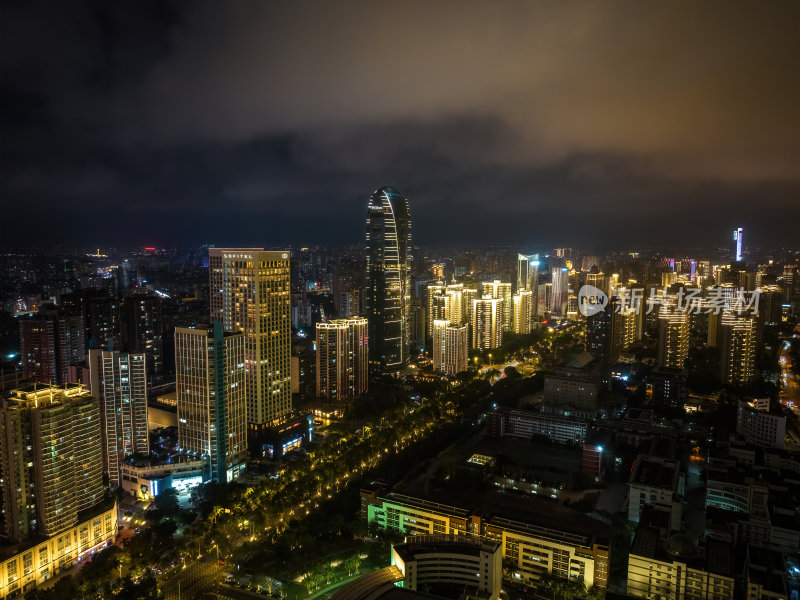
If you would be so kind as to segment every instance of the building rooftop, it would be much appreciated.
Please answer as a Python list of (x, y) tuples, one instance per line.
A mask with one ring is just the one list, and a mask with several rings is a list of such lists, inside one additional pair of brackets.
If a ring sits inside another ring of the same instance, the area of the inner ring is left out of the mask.
[(677, 492), (677, 487), (679, 472), (678, 466), (676, 462), (653, 456), (641, 455), (637, 459), (632, 474), (631, 472), (630, 483), (635, 484), (672, 490), (673, 492)]

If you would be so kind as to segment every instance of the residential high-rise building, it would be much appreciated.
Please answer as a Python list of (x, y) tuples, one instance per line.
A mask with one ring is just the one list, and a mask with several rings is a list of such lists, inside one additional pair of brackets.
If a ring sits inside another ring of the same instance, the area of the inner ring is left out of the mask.
[(262, 456), (267, 429), (291, 412), (291, 318), (290, 295), (290, 253), (286, 251), (266, 251), (259, 249), (233, 249), (211, 248), (209, 252), (210, 298), (211, 320), (222, 322), (225, 332), (243, 332), (245, 339), (245, 379), (248, 446), (252, 454)]
[(677, 307), (677, 299), (673, 296), (662, 296), (661, 303), (658, 315), (659, 327), (658, 366), (664, 368), (682, 369), (688, 354), (690, 321), (688, 312)]
[(368, 323), (366, 317), (334, 320), (316, 324), (316, 396), (332, 401), (346, 401), (365, 393), (368, 388), (369, 347), (368, 342)]
[(65, 314), (55, 308), (45, 308), (35, 317), (20, 320), (20, 340), (23, 377), (32, 378), (38, 382), (54, 384), (67, 383), (67, 369), (69, 365), (85, 360), (85, 334), (81, 316)]
[(149, 455), (149, 446), (146, 355), (142, 353), (136, 354), (119, 352), (111, 350), (90, 350), (88, 364), (93, 395), (100, 400), (105, 444), (104, 465), (112, 485), (120, 486), (121, 466), (126, 456), (133, 454)]
[(511, 283), (502, 282), (498, 280), (490, 282), (485, 282), (481, 284), (481, 293), (484, 298), (498, 298), (503, 300), (503, 313), (502, 326), (505, 331), (509, 331), (513, 329), (513, 314), (512, 291), (512, 287)]
[(408, 201), (399, 191), (391, 187), (383, 187), (373, 192), (368, 205), (366, 224), (366, 266), (367, 278), (366, 311), (369, 324), (370, 363), (377, 369), (387, 371), (397, 371), (407, 364), (409, 359), (408, 307), (410, 300), (410, 264), (411, 222)]
[(162, 297), (152, 292), (143, 292), (139, 291), (132, 294), (122, 300), (120, 304), (122, 327), (122, 338), (124, 350), (134, 353), (144, 353), (147, 358), (148, 380), (163, 376), (165, 364), (164, 355), (164, 338), (170, 334), (165, 327), (164, 316), (162, 312)]
[(513, 312), (512, 316), (513, 328), (514, 333), (521, 334), (530, 334), (533, 324), (534, 300), (533, 293), (529, 290), (522, 290), (513, 296)]
[(502, 322), (503, 316), (503, 299), (498, 299), (485, 298), (473, 300), (472, 323), (472, 348), (479, 350), (492, 349), (502, 346), (503, 334)]
[(756, 377), (756, 356), (758, 329), (757, 324), (757, 318), (751, 314), (740, 314), (735, 311), (724, 311), (721, 316), (718, 336), (720, 351), (720, 360), (721, 378), (724, 383), (732, 385), (745, 385), (753, 381)]
[(468, 326), (449, 322), (445, 320), (438, 320), (434, 322), (433, 335), (433, 369), (449, 375), (454, 375), (467, 370), (468, 366), (468, 358), (469, 336)]
[(245, 356), (248, 338), (241, 332), (223, 332), (222, 322), (216, 321), (213, 326), (199, 326), (195, 328), (175, 328), (177, 417), (178, 421), (178, 446), (181, 450), (209, 460), (210, 478), (228, 483), (243, 471), (247, 455), (246, 380), (245, 373), (247, 363)]
[(77, 525), (79, 511), (96, 506), (104, 497), (101, 425), (98, 401), (81, 385), (50, 386), (34, 384), (14, 391), (0, 410), (0, 477), (2, 481), (2, 505), (0, 509), (0, 537), (16, 543), (33, 535), (51, 536)]

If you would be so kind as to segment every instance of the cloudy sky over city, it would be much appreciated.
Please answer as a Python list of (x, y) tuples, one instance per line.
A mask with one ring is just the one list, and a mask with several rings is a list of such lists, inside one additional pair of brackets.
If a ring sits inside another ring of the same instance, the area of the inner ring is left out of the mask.
[(769, 246), (797, 242), (800, 219), (800, 2), (639, 2), (186, 2), (2, 2), (0, 71), (3, 238), (10, 243), (30, 242), (30, 224), (40, 240), (126, 245), (355, 243), (362, 240), (367, 199), (374, 188), (391, 184), (407, 194), (411, 205), (415, 240), (420, 243), (502, 243), (617, 246), (644, 244), (724, 245), (733, 225), (744, 226), (753, 242)]

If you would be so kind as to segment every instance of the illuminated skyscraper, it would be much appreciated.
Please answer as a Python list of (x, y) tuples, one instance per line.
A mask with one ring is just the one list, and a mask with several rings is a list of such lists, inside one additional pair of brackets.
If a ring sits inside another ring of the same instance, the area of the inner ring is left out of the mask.
[(659, 330), (658, 367), (682, 369), (688, 354), (689, 342), (689, 314), (684, 310), (679, 310), (675, 296), (663, 296), (659, 312)]
[(438, 320), (434, 322), (433, 335), (433, 368), (438, 371), (450, 375), (454, 375), (467, 370), (468, 364), (468, 326), (452, 323), (445, 320)]
[(732, 260), (738, 262), (742, 260), (743, 238), (743, 228), (740, 227), (733, 230), (733, 235), (731, 248)]
[(183, 451), (209, 459), (210, 477), (221, 482), (229, 482), (243, 471), (247, 456), (245, 352), (247, 338), (243, 333), (223, 332), (222, 324), (218, 321), (212, 326), (199, 326), (195, 328), (175, 328), (177, 417), (178, 421), (178, 447)]
[(56, 387), (32, 385), (28, 388), (13, 391), (5, 406), (0, 409), (0, 478), (2, 482), (2, 496), (0, 500), (0, 536), (12, 541), (20, 541), (34, 534), (49, 536), (59, 533), (77, 524), (79, 511), (95, 506), (104, 499), (102, 443), (99, 403), (81, 384)]
[(751, 314), (739, 314), (734, 311), (723, 311), (718, 335), (720, 342), (720, 358), (721, 378), (724, 383), (732, 385), (745, 385), (756, 379), (757, 318)]
[(259, 249), (225, 249), (211, 248), (209, 252), (210, 296), (211, 319), (221, 321), (225, 331), (245, 333), (245, 381), (249, 450), (260, 457), (267, 428), (291, 412), (291, 320), (290, 297), (290, 253), (286, 251), (266, 251)]
[(527, 334), (531, 332), (532, 328), (532, 318), (534, 303), (534, 298), (533, 293), (529, 290), (522, 290), (513, 296), (513, 313), (512, 317), (514, 333), (521, 334)]
[(411, 242), (411, 223), (408, 201), (399, 191), (391, 187), (384, 187), (375, 191), (369, 200), (366, 224), (366, 256), (367, 284), (366, 305), (369, 328), (370, 362), (378, 370), (397, 371), (407, 364), (409, 357), (408, 309), (410, 302), (410, 269), (409, 254)]
[(89, 366), (93, 395), (100, 400), (106, 453), (104, 457), (105, 468), (112, 485), (120, 485), (121, 465), (125, 457), (132, 454), (149, 455), (146, 354), (132, 354), (113, 351), (89, 350)]
[(485, 282), (481, 284), (481, 293), (483, 297), (498, 298), (503, 300), (503, 315), (502, 326), (504, 330), (509, 331), (513, 329), (513, 314), (512, 291), (512, 287), (511, 283), (507, 283), (496, 280), (492, 282)]
[(552, 315), (556, 317), (566, 317), (567, 311), (567, 306), (569, 290), (569, 271), (566, 267), (556, 268), (552, 269), (552, 293), (550, 307)]
[(528, 255), (518, 254), (517, 261), (517, 275), (516, 292), (527, 290), (532, 292), (533, 300), (532, 316), (538, 314), (538, 279), (540, 262), (538, 254)]
[(332, 401), (344, 401), (349, 400), (366, 392), (368, 388), (368, 323), (366, 318), (349, 318), (330, 321), (326, 323), (316, 323), (316, 396)]
[(502, 346), (503, 334), (502, 322), (503, 316), (503, 299), (477, 299), (473, 301), (472, 322), (472, 347), (477, 350), (492, 349)]

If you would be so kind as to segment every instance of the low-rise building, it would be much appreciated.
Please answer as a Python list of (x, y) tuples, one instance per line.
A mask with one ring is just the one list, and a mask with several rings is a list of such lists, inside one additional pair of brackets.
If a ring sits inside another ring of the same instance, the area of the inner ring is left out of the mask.
[(638, 524), (645, 506), (651, 506), (670, 514), (669, 526), (671, 531), (680, 531), (681, 523), (685, 481), (678, 462), (657, 456), (639, 455), (634, 464), (628, 484), (629, 491), (628, 520), (634, 524)]
[(76, 524), (49, 537), (37, 537), (29, 539), (18, 545), (0, 549), (0, 598), (13, 597), (27, 592), (73, 566), (76, 563), (91, 556), (96, 552), (112, 544), (117, 532), (117, 503), (99, 505), (80, 513)]
[(392, 564), (399, 568), (403, 575), (403, 587), (407, 589), (437, 591), (441, 588), (454, 586), (468, 597), (483, 600), (497, 600), (500, 596), (502, 577), (502, 555), (500, 543), (471, 536), (441, 535), (424, 535), (406, 538), (404, 543), (394, 545), (392, 549)]
[(586, 436), (587, 428), (587, 420), (575, 417), (531, 411), (505, 408), (501, 407), (496, 409), (489, 413), (487, 431), (491, 437), (515, 437), (527, 439), (535, 437), (545, 437), (551, 441), (563, 444), (582, 444)]
[[(408, 535), (438, 535), (477, 536), (501, 544), (503, 558), (511, 568), (513, 580), (526, 585), (536, 584), (548, 576), (582, 582), (588, 587), (595, 585), (604, 589), (608, 583), (609, 553), (608, 538), (604, 525), (577, 512), (534, 498), (521, 498), (504, 494), (493, 494), (469, 496), (459, 495), (457, 503), (446, 503), (393, 492), (383, 492), (373, 487), (362, 491), (362, 513), (366, 512), (367, 522), (383, 529), (392, 529)], [(556, 511), (564, 512), (557, 518)]]
[(733, 600), (735, 585), (732, 547), (725, 542), (709, 540), (704, 548), (697, 548), (685, 534), (674, 534), (666, 538), (661, 535), (666, 531), (643, 523), (636, 532), (628, 560), (627, 591), (629, 596), (644, 598), (659, 598), (663, 600)]

